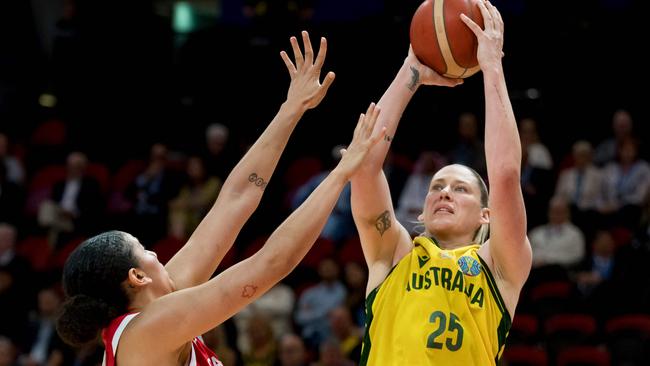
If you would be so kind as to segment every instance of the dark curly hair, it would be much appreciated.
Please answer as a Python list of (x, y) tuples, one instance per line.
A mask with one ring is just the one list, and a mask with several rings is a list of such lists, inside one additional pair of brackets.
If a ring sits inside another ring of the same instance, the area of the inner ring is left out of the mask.
[(112, 319), (127, 312), (129, 301), (129, 297), (122, 284), (127, 279), (129, 269), (137, 267), (137, 262), (127, 233), (119, 231), (109, 231), (98, 235), (85, 241), (71, 253), (64, 266), (62, 282), (67, 299), (57, 319), (56, 325), (57, 331), (64, 341), (74, 346), (80, 346), (98, 339), (98, 334), (100, 330), (108, 325)]

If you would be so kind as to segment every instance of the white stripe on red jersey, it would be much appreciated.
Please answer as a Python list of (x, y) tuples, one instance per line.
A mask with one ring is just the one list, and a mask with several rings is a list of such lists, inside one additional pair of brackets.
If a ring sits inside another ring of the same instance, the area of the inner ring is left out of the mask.
[[(115, 355), (122, 333), (128, 324), (139, 313), (132, 313), (123, 315), (112, 320), (108, 327), (102, 330), (102, 339), (106, 348), (103, 359), (102, 366), (116, 366)], [(191, 354), (186, 366), (224, 366), (217, 358), (213, 351), (206, 346), (200, 337), (195, 337), (192, 341)]]

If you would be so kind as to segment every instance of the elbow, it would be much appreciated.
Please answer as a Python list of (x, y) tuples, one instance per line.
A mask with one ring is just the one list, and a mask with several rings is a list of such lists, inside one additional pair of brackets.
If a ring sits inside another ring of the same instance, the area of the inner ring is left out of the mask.
[(493, 170), (488, 172), (489, 176), (490, 186), (498, 185), (508, 187), (516, 186), (520, 184), (521, 176), (521, 171), (520, 164), (511, 164), (503, 163), (505, 164), (500, 164)]
[(293, 255), (280, 250), (266, 250), (263, 247), (258, 254), (261, 258), (260, 263), (262, 267), (269, 274), (268, 278), (273, 280), (276, 282), (287, 276), (297, 265), (298, 261), (293, 258)]

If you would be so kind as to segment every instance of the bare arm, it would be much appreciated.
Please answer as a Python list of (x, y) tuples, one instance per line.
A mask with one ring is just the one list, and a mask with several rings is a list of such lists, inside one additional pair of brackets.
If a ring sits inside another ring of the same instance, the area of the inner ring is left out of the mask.
[(352, 179), (352, 193), (351, 198), (353, 215), (360, 237), (366, 261), (370, 269), (369, 288), (374, 282), (381, 281), (392, 266), (397, 246), (411, 246), (410, 235), (396, 219), (387, 181), (382, 169), (384, 161), (404, 110), (420, 85), (431, 85), (454, 86), (459, 84), (463, 81), (444, 78), (419, 62), (410, 49), (408, 55), (395, 78), (377, 104), (382, 111), (375, 129), (386, 127), (386, 138), (371, 150), (365, 164)]
[(471, 28), (479, 40), (478, 57), (483, 74), (486, 104), (485, 150), (490, 186), (490, 239), (486, 246), (492, 259), (496, 276), (501, 279), (518, 294), (529, 273), (532, 260), (531, 248), (526, 236), (526, 215), (520, 183), (521, 157), (521, 147), (514, 114), (509, 98), (502, 66), (503, 22), (497, 9), (487, 1), (479, 3), (485, 24), (485, 31), (464, 15), (461, 19)]
[(371, 134), (378, 112), (372, 105), (367, 118), (362, 115), (356, 128), (352, 142), (337, 166), (300, 207), (289, 216), (274, 232), (260, 251), (251, 257), (228, 269), (213, 279), (199, 286), (171, 293), (151, 303), (136, 319), (130, 331), (129, 339), (138, 339), (145, 337), (139, 342), (154, 342), (161, 350), (174, 350), (195, 337), (223, 322), (242, 308), (259, 297), (290, 272), (302, 259), (319, 235), (344, 186), (352, 175), (362, 163), (369, 149), (383, 137), (383, 133)]
[(235, 167), (226, 180), (214, 205), (181, 250), (166, 264), (166, 268), (178, 289), (194, 286), (208, 280), (233, 243), (242, 227), (258, 206), (264, 191), (293, 130), (306, 110), (316, 107), (323, 98), (334, 79), (334, 73), (328, 73), (321, 86), (320, 73), (326, 55), (327, 45), (325, 38), (321, 38), (319, 53), (315, 60), (311, 45), (307, 32), (302, 33), (305, 52), (304, 57), (295, 37), (291, 38), (295, 61), (295, 66), (283, 50), (281, 55), (289, 71), (291, 81), (287, 97), (276, 116), (255, 143)]

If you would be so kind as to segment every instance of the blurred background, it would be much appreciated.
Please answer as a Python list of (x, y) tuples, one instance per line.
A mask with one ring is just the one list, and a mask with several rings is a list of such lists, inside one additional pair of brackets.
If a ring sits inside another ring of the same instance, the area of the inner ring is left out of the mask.
[[(358, 114), (381, 96), (407, 55), (410, 18), (420, 0), (198, 0), (194, 1), (4, 0), (0, 1), (0, 162), (0, 262), (0, 365), (95, 365), (101, 362), (101, 349), (95, 345), (79, 350), (62, 345), (51, 324), (62, 297), (59, 274), (68, 254), (84, 239), (102, 230), (119, 229), (132, 232), (164, 262), (180, 247), (212, 203), (231, 168), (266, 127), (286, 97), (289, 78), (278, 52), (290, 49), (289, 37), (308, 29), (313, 41), (325, 35), (329, 46), (324, 71), (336, 71), (337, 78), (321, 106), (305, 115), (292, 137), (261, 204), (219, 270), (255, 252), (278, 224), (309, 194), (337, 160), (335, 146), (349, 142)], [(650, 365), (650, 276), (649, 271), (650, 189), (647, 92), (643, 78), (640, 0), (579, 0), (561, 3), (526, 0), (494, 0), (505, 21), (504, 67), (524, 150), (522, 181), (535, 266), (522, 295), (502, 363), (536, 365)], [(346, 365), (358, 362), (363, 320), (366, 267), (354, 229), (346, 189), (314, 248), (296, 271), (255, 304), (205, 337), (226, 365)], [(385, 166), (398, 218), (414, 235), (421, 229), (415, 223), (431, 175), (445, 163), (462, 162), (485, 174), (482, 140), (484, 106), (482, 78), (479, 73), (457, 88), (421, 88), (405, 113)]]

